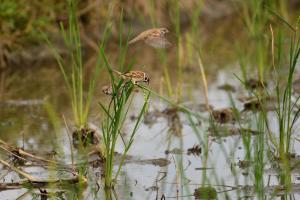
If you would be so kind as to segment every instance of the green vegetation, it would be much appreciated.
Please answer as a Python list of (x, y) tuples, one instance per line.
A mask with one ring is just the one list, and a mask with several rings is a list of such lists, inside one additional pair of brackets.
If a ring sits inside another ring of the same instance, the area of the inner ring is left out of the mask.
[(83, 61), (82, 48), (79, 29), (76, 15), (77, 1), (73, 0), (70, 0), (68, 9), (69, 17), (68, 15), (69, 23), (68, 32), (66, 32), (62, 24), (61, 25), (62, 35), (68, 50), (70, 61), (65, 61), (54, 46), (48, 41), (48, 43), (51, 47), (53, 51), (64, 79), (65, 83), (71, 102), (75, 125), (77, 130), (84, 129), (87, 125), (87, 120), (90, 108), (95, 86), (95, 82), (98, 75), (99, 75), (100, 69), (99, 62), (95, 67), (92, 77), (88, 82), (87, 98), (84, 93), (85, 91), (84, 87), (85, 79), (86, 75), (84, 70)]
[(6, 40), (0, 42), (6, 42), (9, 47), (15, 47), (18, 45), (30, 44), (30, 45), (43, 42), (39, 38), (39, 30), (48, 30), (49, 26), (52, 26), (53, 21), (55, 21), (57, 16), (53, 15), (53, 13), (58, 12), (62, 12), (65, 7), (65, 2), (59, 1), (55, 2), (55, 7), (51, 7), (53, 3), (46, 0), (35, 0), (28, 3), (21, 3), (17, 0), (1, 0), (0, 5), (0, 32), (1, 38), (5, 38)]
[[(139, 126), (146, 111), (150, 94), (151, 93), (146, 94), (145, 101), (141, 109), (138, 114), (134, 127), (131, 132), (128, 141), (125, 141), (123, 138), (122, 128), (127, 119), (128, 113), (132, 103), (133, 98), (132, 95), (134, 87), (135, 87), (131, 81), (124, 82), (124, 80), (120, 79), (116, 81), (111, 67), (105, 55), (104, 49), (101, 47), (100, 51), (106, 67), (107, 71), (109, 72), (112, 89), (112, 93), (110, 102), (108, 106), (103, 105), (105, 104), (100, 103), (100, 105), (105, 114), (105, 119), (101, 124), (103, 137), (103, 141), (105, 148), (105, 188), (113, 188), (121, 171), (124, 160), (125, 161), (127, 154), (129, 150), (132, 145)], [(122, 139), (124, 146), (124, 151), (115, 176), (113, 176), (116, 142), (121, 139)], [(127, 44), (128, 40), (127, 39), (125, 47), (121, 46), (121, 54), (126, 55)], [(122, 56), (120, 56), (121, 60), (120, 62), (120, 66), (124, 66), (123, 63)], [(120, 36), (120, 42), (122, 39)], [(122, 25), (122, 19), (121, 22)]]

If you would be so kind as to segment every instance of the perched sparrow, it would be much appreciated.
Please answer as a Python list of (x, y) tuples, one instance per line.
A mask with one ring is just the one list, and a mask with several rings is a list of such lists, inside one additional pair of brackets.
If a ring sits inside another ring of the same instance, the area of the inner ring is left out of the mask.
[(146, 73), (141, 71), (130, 71), (126, 73), (122, 73), (116, 70), (112, 70), (116, 73), (123, 79), (125, 80), (129, 80), (135, 85), (140, 82), (144, 82), (148, 84), (149, 84), (150, 80), (150, 79)]
[(172, 44), (166, 39), (165, 35), (169, 32), (168, 29), (164, 28), (153, 28), (155, 29), (150, 29), (145, 31), (141, 33), (131, 40), (130, 40), (128, 44), (131, 44), (140, 41), (144, 41), (146, 44), (155, 48), (167, 48), (171, 46)]
[(111, 85), (106, 85), (102, 87), (102, 92), (107, 95), (112, 95), (113, 93), (113, 89)]
[[(114, 95), (113, 94), (113, 90), (112, 85), (104, 85), (102, 88), (102, 92), (107, 95), (110, 96)], [(120, 96), (122, 92), (121, 90), (123, 89), (121, 88), (125, 86), (124, 82), (120, 87), (118, 93)], [(136, 89), (132, 91), (137, 92), (139, 91)]]

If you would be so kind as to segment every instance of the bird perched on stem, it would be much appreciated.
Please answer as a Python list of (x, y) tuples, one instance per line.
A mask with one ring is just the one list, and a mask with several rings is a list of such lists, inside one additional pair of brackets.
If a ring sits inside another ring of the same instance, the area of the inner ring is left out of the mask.
[(148, 45), (155, 48), (167, 48), (173, 45), (166, 39), (166, 35), (169, 31), (168, 29), (164, 28), (154, 28), (145, 31), (141, 33), (131, 40), (130, 40), (128, 44), (132, 44), (137, 42), (139, 41), (143, 41)]
[(114, 72), (119, 75), (122, 79), (126, 80), (130, 80), (135, 86), (137, 83), (144, 82), (148, 84), (149, 84), (150, 80), (150, 79), (146, 73), (141, 71), (131, 71), (124, 73), (120, 72), (116, 70), (112, 69), (113, 71)]

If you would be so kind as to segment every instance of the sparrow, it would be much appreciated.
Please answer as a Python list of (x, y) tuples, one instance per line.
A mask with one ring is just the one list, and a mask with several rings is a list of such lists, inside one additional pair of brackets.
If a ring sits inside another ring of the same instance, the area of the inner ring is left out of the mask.
[(130, 80), (135, 86), (138, 83), (143, 82), (147, 83), (148, 85), (150, 81), (150, 79), (146, 73), (141, 71), (130, 71), (126, 73), (122, 73), (118, 71), (113, 69), (114, 72), (118, 74), (121, 78), (125, 80)]
[(102, 92), (107, 95), (112, 95), (113, 93), (113, 89), (111, 85), (106, 85), (102, 87)]
[(131, 40), (130, 40), (128, 44), (132, 44), (139, 41), (143, 41), (148, 45), (155, 48), (167, 48), (171, 46), (172, 44), (166, 39), (166, 35), (169, 31), (168, 29), (164, 28), (154, 28), (145, 31), (141, 33)]
[[(102, 88), (102, 92), (106, 95), (111, 96), (113, 96), (113, 90), (112, 85), (104, 85)], [(118, 92), (119, 95), (121, 95), (122, 91), (121, 92), (122, 88), (123, 87), (125, 86), (124, 82), (120, 87), (119, 89), (120, 89)], [(136, 92), (140, 92), (139, 91), (138, 89), (136, 89), (132, 91)]]

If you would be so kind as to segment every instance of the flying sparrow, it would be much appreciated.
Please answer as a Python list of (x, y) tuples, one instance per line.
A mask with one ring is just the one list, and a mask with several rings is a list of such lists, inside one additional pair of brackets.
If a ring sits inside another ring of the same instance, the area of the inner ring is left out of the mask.
[(130, 71), (126, 73), (122, 73), (118, 71), (113, 69), (114, 72), (118, 74), (121, 78), (125, 80), (130, 80), (135, 86), (138, 83), (143, 82), (147, 83), (148, 85), (150, 81), (150, 79), (146, 73), (141, 71)]
[(146, 44), (155, 48), (167, 48), (171, 46), (172, 44), (165, 38), (167, 32), (168, 34), (169, 30), (165, 28), (154, 28), (145, 31), (141, 33), (131, 40), (130, 40), (128, 44), (132, 44), (139, 41), (144, 41)]

